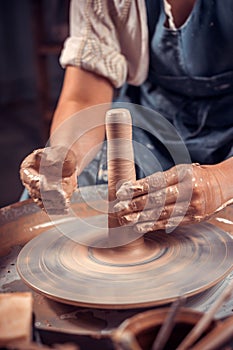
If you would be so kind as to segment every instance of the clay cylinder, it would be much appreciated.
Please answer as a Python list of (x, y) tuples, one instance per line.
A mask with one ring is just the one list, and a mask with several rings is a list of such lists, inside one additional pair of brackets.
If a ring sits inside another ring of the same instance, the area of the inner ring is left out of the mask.
[(132, 141), (132, 121), (130, 113), (127, 109), (120, 108), (118, 109), (111, 109), (106, 114), (106, 125), (107, 147), (108, 182), (109, 213), (108, 218), (109, 228), (111, 228), (119, 226), (116, 218), (114, 214), (113, 207), (116, 203), (116, 191), (123, 182), (128, 181), (135, 181), (136, 179), (134, 160), (134, 155)]

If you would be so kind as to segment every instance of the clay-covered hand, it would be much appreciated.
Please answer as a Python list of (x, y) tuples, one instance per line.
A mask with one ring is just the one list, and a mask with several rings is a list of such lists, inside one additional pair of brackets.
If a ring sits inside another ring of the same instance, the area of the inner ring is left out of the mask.
[(24, 159), (20, 167), (20, 173), (21, 181), (27, 189), (31, 197), (41, 208), (46, 210), (50, 214), (58, 214), (65, 213), (69, 206), (70, 199), (74, 191), (77, 187), (77, 164), (76, 157), (73, 151), (61, 146), (54, 146), (35, 150)]
[(164, 172), (159, 172), (138, 181), (124, 183), (117, 192), (117, 197), (119, 201), (114, 207), (121, 225), (128, 224), (134, 225), (134, 230), (143, 233), (156, 230), (165, 229), (170, 230), (179, 225), (190, 224), (208, 219), (216, 212), (232, 202), (232, 198), (229, 194), (229, 187), (226, 180), (227, 176), (224, 166), (221, 169), (221, 163), (218, 165), (206, 165), (202, 166), (198, 164), (181, 165), (175, 166)]

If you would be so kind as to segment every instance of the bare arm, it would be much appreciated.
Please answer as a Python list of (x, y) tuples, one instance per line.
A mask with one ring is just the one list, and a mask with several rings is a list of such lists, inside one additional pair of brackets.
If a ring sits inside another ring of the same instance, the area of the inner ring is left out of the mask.
[[(105, 113), (109, 107), (113, 96), (113, 88), (110, 82), (106, 79), (77, 67), (68, 66), (66, 70), (62, 91), (59, 100), (54, 116), (51, 128), (51, 141), (52, 145), (66, 145), (69, 149), (71, 140), (75, 140), (75, 144), (72, 145), (72, 149), (76, 155), (79, 170), (79, 174), (94, 156), (103, 141), (105, 133), (104, 123)], [(74, 118), (69, 118), (74, 115)]]
[[(21, 179), (28, 191), (30, 195), (39, 206), (52, 213), (63, 213), (69, 205), (70, 198), (77, 185), (77, 174), (80, 174), (85, 167), (92, 159), (100, 148), (105, 135), (105, 130), (104, 123), (106, 110), (109, 108), (113, 93), (113, 88), (109, 81), (93, 73), (88, 72), (76, 67), (69, 66), (66, 70), (65, 77), (61, 94), (54, 116), (51, 129), (50, 146), (43, 149), (36, 150), (25, 158), (21, 165), (20, 172)], [(60, 182), (62, 186), (58, 186)]]

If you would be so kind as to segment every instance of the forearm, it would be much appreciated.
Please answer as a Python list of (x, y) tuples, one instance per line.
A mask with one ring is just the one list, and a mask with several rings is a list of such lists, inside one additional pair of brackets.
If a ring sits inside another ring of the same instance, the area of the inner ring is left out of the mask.
[[(95, 113), (96, 108), (100, 109), (100, 107), (92, 107), (94, 111), (86, 109), (85, 105), (80, 106), (80, 104), (78, 103), (68, 101), (56, 110), (56, 121), (57, 125), (55, 130), (52, 126), (51, 135), (51, 145), (62, 145), (73, 150), (77, 159), (78, 171), (79, 175), (82, 171), (93, 158), (100, 148), (105, 136), (104, 119), (105, 111), (108, 106), (104, 105), (101, 112), (96, 119), (90, 115)], [(63, 121), (61, 123), (57, 123), (59, 119)], [(67, 115), (67, 119), (63, 117)]]
[(79, 172), (80, 173), (95, 155), (100, 148), (105, 135), (105, 129), (104, 125), (105, 119), (105, 112), (109, 109), (113, 94), (113, 89), (111, 85), (107, 80), (88, 72), (82, 70), (76, 67), (68, 67), (66, 72), (62, 91), (54, 116), (51, 128), (51, 137), (50, 141), (52, 145), (63, 145), (71, 148), (76, 154)]

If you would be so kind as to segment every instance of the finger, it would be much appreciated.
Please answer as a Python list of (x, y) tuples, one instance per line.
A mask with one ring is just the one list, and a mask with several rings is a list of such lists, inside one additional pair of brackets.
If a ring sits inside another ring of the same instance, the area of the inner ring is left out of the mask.
[(153, 189), (164, 188), (166, 183), (165, 182), (165, 177), (163, 172), (159, 172), (155, 174), (154, 174), (142, 179), (135, 181), (134, 182), (130, 181), (123, 183), (116, 193), (116, 195), (119, 200), (123, 200), (136, 197), (147, 193), (151, 190)]
[(37, 205), (39, 205), (40, 208), (43, 208), (42, 199), (41, 200), (41, 195), (40, 191), (35, 190), (37, 189), (32, 189), (31, 187), (26, 184), (25, 183), (25, 187), (27, 190), (29, 195)]
[(26, 185), (30, 187), (39, 187), (39, 184), (40, 178), (37, 171), (31, 168), (21, 168), (20, 171), (20, 177), (24, 185), (26, 186)]
[(63, 165), (62, 172), (62, 176), (64, 177), (68, 177), (72, 176), (72, 174), (76, 171), (77, 165), (77, 159), (75, 153), (71, 150), (69, 149), (66, 155)]
[(131, 200), (127, 200), (118, 202), (114, 207), (115, 213), (119, 216), (135, 212), (142, 211), (146, 208), (149, 208), (154, 206), (159, 207), (161, 207), (164, 202), (165, 197), (166, 193), (166, 190), (165, 190), (155, 193), (147, 195), (143, 195), (139, 197), (137, 197)]
[(116, 215), (119, 216), (125, 215), (133, 212), (142, 211), (146, 209), (154, 208), (159, 211), (161, 207), (165, 207), (170, 204), (177, 202), (191, 201), (192, 191), (192, 184), (184, 182), (179, 184), (174, 185), (161, 190), (137, 197), (136, 197), (131, 200), (121, 201), (114, 206), (114, 210), (116, 211)]
[(42, 193), (35, 188), (27, 187), (30, 196), (33, 200), (40, 208), (44, 210), (49, 214), (65, 214), (67, 211), (69, 202), (69, 198), (65, 195), (64, 196), (64, 191), (61, 189), (55, 189), (42, 191)]
[(119, 217), (119, 222), (121, 225), (130, 224), (135, 224), (141, 222), (155, 222), (163, 220), (167, 220), (172, 217), (175, 217), (194, 216), (195, 212), (195, 208), (189, 205), (189, 202), (182, 202), (180, 203), (172, 204), (158, 210), (157, 208), (150, 209), (148, 210), (144, 210), (140, 212), (128, 214), (121, 217)]
[(51, 176), (52, 175), (59, 176), (62, 172), (62, 177), (68, 177), (72, 175), (75, 171), (77, 164), (76, 156), (73, 151), (62, 146), (56, 146), (52, 147), (44, 148), (43, 152), (37, 153), (37, 162), (40, 162), (40, 170), (45, 176), (47, 175)]
[(35, 199), (39, 198), (37, 199), (41, 199), (41, 194), (39, 190), (30, 188), (31, 187), (26, 187), (28, 191), (31, 198)]
[(27, 169), (31, 168), (36, 170), (39, 171), (41, 157), (41, 153), (42, 155), (44, 149), (38, 149), (36, 150), (35, 150), (24, 159), (21, 164), (21, 169)]
[(181, 164), (176, 166), (175, 166), (166, 171), (162, 172), (158, 172), (147, 177), (133, 182), (127, 182), (123, 183), (117, 192), (116, 195), (119, 200), (123, 200), (140, 196), (147, 193), (156, 191), (179, 183), (185, 179), (191, 181), (193, 171), (192, 164)]
[(77, 189), (77, 178), (76, 174), (74, 174), (70, 177), (63, 178), (62, 183), (62, 187), (68, 198), (70, 198), (75, 190)]
[(145, 233), (160, 230), (166, 230), (169, 232), (179, 226), (182, 226), (195, 223), (195, 222), (199, 222), (202, 220), (197, 220), (196, 218), (192, 216), (187, 216), (183, 217), (176, 216), (178, 217), (174, 217), (167, 220), (159, 220), (156, 222), (150, 221), (152, 222), (144, 222), (134, 225), (134, 231), (138, 233)]

